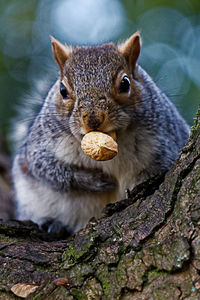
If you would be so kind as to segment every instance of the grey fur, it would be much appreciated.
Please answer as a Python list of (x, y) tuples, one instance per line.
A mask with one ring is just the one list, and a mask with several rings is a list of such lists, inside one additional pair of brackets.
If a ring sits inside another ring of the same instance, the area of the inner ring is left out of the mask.
[[(189, 133), (189, 128), (172, 103), (158, 88), (150, 77), (141, 67), (137, 66), (137, 73), (134, 83), (140, 92), (141, 96), (137, 105), (131, 106), (121, 106), (117, 104), (113, 105), (105, 90), (109, 92), (110, 86), (110, 75), (106, 68), (99, 73), (98, 67), (90, 66), (90, 55), (95, 55), (94, 52), (86, 54), (85, 60), (88, 67), (84, 69), (84, 63), (79, 63), (80, 71), (76, 70), (78, 75), (74, 80), (76, 84), (74, 93), (77, 99), (71, 114), (59, 114), (56, 109), (56, 99), (60, 97), (59, 88), (59, 80), (54, 84), (45, 100), (41, 110), (30, 127), (21, 147), (15, 158), (13, 168), (13, 179), (15, 187), (17, 207), (17, 214), (19, 219), (30, 219), (41, 225), (48, 219), (56, 220), (74, 232), (85, 226), (89, 219), (94, 216), (99, 217), (102, 208), (108, 203), (116, 201), (125, 196), (125, 190), (156, 174), (167, 171), (176, 159), (179, 152), (188, 139)], [(80, 145), (82, 134), (77, 121), (78, 111), (78, 103), (85, 101), (86, 105), (98, 107), (98, 100), (103, 96), (109, 108), (109, 118), (112, 122), (112, 127), (108, 130), (116, 130), (118, 137), (119, 153), (113, 160), (102, 162), (93, 161), (82, 152)]]

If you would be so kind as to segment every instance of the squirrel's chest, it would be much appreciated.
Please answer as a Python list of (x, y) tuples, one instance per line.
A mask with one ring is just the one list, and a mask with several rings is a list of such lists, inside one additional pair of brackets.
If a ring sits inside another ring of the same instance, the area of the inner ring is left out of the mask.
[(134, 142), (134, 137), (132, 137), (131, 142), (124, 137), (119, 140), (119, 151), (116, 157), (111, 160), (107, 161), (96, 161), (90, 158), (81, 150), (80, 143), (74, 139), (67, 137), (57, 142), (55, 156), (64, 163), (69, 165), (71, 164), (76, 166), (82, 169), (95, 169), (93, 170), (100, 169), (104, 173), (114, 176), (117, 180), (118, 184), (118, 200), (120, 197), (124, 197), (126, 188), (133, 188), (137, 182), (137, 176), (143, 167), (142, 165), (142, 161), (136, 154)]

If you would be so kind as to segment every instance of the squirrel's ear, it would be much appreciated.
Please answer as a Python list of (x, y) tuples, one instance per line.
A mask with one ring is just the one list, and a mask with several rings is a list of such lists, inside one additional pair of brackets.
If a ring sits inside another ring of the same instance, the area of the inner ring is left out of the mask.
[(125, 58), (130, 68), (131, 72), (133, 72), (138, 58), (140, 53), (141, 45), (141, 39), (140, 34), (138, 31), (135, 33), (128, 39), (123, 43), (118, 45), (118, 49), (120, 52)]
[(66, 61), (69, 57), (72, 52), (72, 47), (65, 45), (64, 45), (55, 39), (54, 37), (50, 36), (52, 45), (53, 54), (56, 61), (61, 71), (63, 70), (64, 65)]

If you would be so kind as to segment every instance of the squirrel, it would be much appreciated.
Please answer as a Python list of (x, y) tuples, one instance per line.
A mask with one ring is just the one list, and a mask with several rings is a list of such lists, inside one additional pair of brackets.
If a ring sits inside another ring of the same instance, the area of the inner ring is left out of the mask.
[[(31, 220), (49, 232), (56, 234), (63, 232), (71, 234), (85, 227), (88, 221), (93, 217), (98, 218), (106, 204), (115, 202), (125, 197), (125, 191), (154, 176), (167, 171), (176, 159), (180, 150), (187, 141), (190, 131), (188, 126), (168, 97), (159, 89), (151, 78), (137, 62), (141, 48), (141, 40), (140, 33), (136, 32), (124, 42), (116, 44), (112, 42), (96, 46), (78, 46), (74, 47), (62, 44), (51, 36), (53, 54), (59, 68), (59, 76), (44, 101), (41, 109), (28, 129), (25, 137), (14, 159), (12, 172), (17, 210), (17, 218), (21, 220)], [(81, 149), (81, 141), (84, 135), (91, 131), (100, 131), (104, 133), (116, 131), (119, 150), (117, 156), (108, 161), (96, 161), (85, 155)]]

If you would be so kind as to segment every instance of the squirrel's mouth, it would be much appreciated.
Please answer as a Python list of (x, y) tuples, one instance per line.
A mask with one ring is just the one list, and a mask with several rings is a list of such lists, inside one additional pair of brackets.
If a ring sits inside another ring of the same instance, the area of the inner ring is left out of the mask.
[[(106, 131), (105, 133), (105, 131), (97, 130), (92, 130), (89, 132), (100, 132), (106, 134), (110, 136), (115, 140), (116, 140), (116, 131), (114, 130), (110, 131)], [(81, 141), (82, 139), (87, 133), (83, 134), (80, 134), (81, 138)]]
[[(116, 127), (111, 124), (105, 124), (105, 126), (99, 126), (99, 128), (91, 128), (84, 126), (80, 126), (83, 124), (79, 124), (79, 126), (78, 127), (72, 118), (70, 121), (70, 129), (71, 133), (75, 138), (78, 142), (81, 142), (83, 138), (87, 133), (92, 132), (100, 132), (109, 135), (113, 138), (115, 139), (116, 135), (116, 131), (117, 131)], [(115, 132), (114, 136), (113, 133), (113, 132)]]

